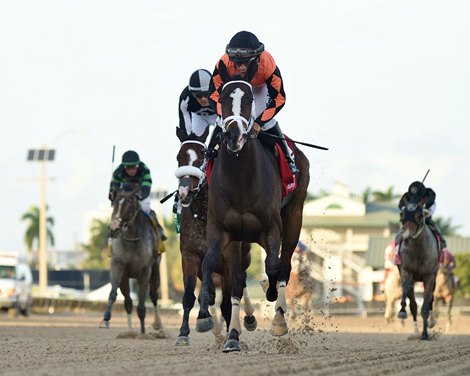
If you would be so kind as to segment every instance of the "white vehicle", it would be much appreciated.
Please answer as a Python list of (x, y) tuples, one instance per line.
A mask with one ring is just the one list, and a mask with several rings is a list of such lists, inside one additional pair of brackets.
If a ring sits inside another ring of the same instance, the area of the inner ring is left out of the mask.
[(30, 267), (28, 266), (23, 258), (14, 253), (0, 253), (0, 308), (9, 310), (9, 314), (13, 316), (14, 315), (21, 314), (27, 316), (29, 313), (32, 301), (31, 291), (32, 287), (32, 273)]

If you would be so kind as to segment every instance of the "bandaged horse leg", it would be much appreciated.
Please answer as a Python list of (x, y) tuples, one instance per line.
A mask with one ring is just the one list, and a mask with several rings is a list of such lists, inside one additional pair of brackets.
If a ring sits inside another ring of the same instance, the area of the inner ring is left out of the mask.
[(254, 315), (254, 308), (248, 293), (248, 290), (245, 288), (243, 291), (244, 310), (246, 315), (245, 314), (244, 321), (244, 327), (249, 331), (254, 331), (257, 327), (257, 323), (256, 319)]
[(287, 324), (285, 319), (284, 314), (287, 310), (286, 293), (286, 281), (282, 281), (278, 283), (278, 297), (275, 306), (275, 315), (272, 322), (271, 331), (272, 335), (281, 336), (287, 334), (288, 330)]

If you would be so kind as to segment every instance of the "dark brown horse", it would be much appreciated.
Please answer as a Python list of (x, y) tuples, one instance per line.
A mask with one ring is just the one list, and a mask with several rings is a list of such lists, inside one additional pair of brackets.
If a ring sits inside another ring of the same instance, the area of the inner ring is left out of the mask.
[(453, 273), (447, 271), (446, 267), (442, 265), (439, 269), (436, 279), (436, 287), (434, 292), (434, 296), (436, 307), (437, 307), (440, 301), (446, 306), (447, 310), (447, 316), (446, 331), (449, 330), (452, 323), (452, 319), (451, 312), (454, 298), (455, 290), (455, 285)]
[[(213, 167), (209, 188), (208, 222), (207, 227), (207, 253), (203, 261), (203, 280), (201, 292), (201, 316), (211, 319), (208, 309), (212, 289), (210, 277), (220, 259), (224, 260), (229, 269), (232, 306), (232, 318), (229, 329), (229, 337), (224, 346), (224, 351), (240, 351), (239, 338), (241, 331), (239, 312), (239, 306), (246, 283), (245, 279), (246, 275), (241, 268), (241, 242), (259, 243), (266, 251), (265, 271), (268, 276), (269, 286), (266, 293), (267, 301), (276, 301), (275, 308), (276, 312), (272, 325), (272, 334), (283, 335), (288, 331), (284, 315), (287, 309), (285, 289), (291, 272), (291, 258), (298, 241), (301, 228), (303, 207), (309, 181), (309, 162), (300, 149), (294, 148), (296, 163), (300, 171), (298, 178), (298, 189), (287, 198), (287, 202), (283, 205), (281, 180), (279, 169), (273, 149), (263, 146), (252, 129), (254, 115), (253, 111), (254, 99), (251, 85), (244, 81), (233, 81), (225, 84), (221, 92), (222, 115), (224, 139)], [(233, 248), (227, 247), (231, 242), (238, 245)]]
[(421, 339), (428, 339), (428, 327), (431, 328), (435, 325), (435, 319), (432, 311), (434, 298), (433, 296), (439, 264), (438, 260), (439, 254), (439, 250), (437, 241), (432, 231), (426, 223), (425, 218), (427, 212), (420, 202), (407, 202), (402, 213), (403, 229), (403, 239), (399, 249), (401, 261), (399, 268), (402, 281), (402, 292), (401, 309), (398, 314), (398, 318), (402, 319), (406, 319), (407, 315), (406, 310), (406, 298), (408, 297), (410, 301), (410, 308), (413, 318), (415, 329), (415, 333), (418, 334), (417, 313), (417, 306), (414, 293), (414, 283), (420, 281), (424, 283), (424, 297), (421, 312), (423, 320), (423, 327)]
[(160, 257), (157, 253), (157, 245), (158, 239), (152, 227), (149, 217), (141, 210), (139, 200), (140, 186), (128, 187), (124, 189), (118, 189), (113, 203), (113, 210), (110, 228), (112, 240), (112, 251), (110, 271), (111, 282), (112, 286), (103, 320), (99, 327), (108, 328), (111, 317), (111, 309), (117, 297), (117, 289), (119, 288), (124, 297), (124, 305), (128, 318), (128, 326), (131, 330), (131, 315), (133, 304), (130, 295), (129, 278), (135, 278), (138, 285), (138, 300), (137, 313), (140, 320), (140, 332), (145, 334), (145, 327), (144, 322), (146, 314), (145, 300), (148, 292), (154, 307), (154, 317), (153, 328), (159, 330), (163, 329), (157, 306), (158, 290), (160, 283), (160, 276), (159, 269)]
[[(207, 132), (199, 137), (191, 134), (189, 138), (177, 127), (177, 135), (181, 142), (180, 149), (177, 156), (178, 166), (175, 175), (179, 179), (178, 194), (178, 201), (181, 206), (180, 231), (180, 249), (182, 257), (182, 263), (184, 286), (183, 306), (184, 310), (182, 324), (176, 342), (176, 346), (189, 346), (189, 315), (195, 303), (195, 290), (197, 278), (201, 278), (201, 264), (206, 251), (206, 227), (207, 221), (208, 187), (203, 173), (200, 169), (204, 159), (204, 151), (206, 147), (203, 141), (207, 138)], [(231, 308), (229, 282), (227, 277), (218, 278), (214, 275), (214, 279), (220, 282), (220, 287), (222, 291), (221, 311), (228, 328), (231, 318)], [(244, 326), (249, 330), (256, 330), (257, 323), (253, 315), (254, 309), (246, 293), (245, 306), (246, 317)], [(250, 266), (250, 244), (246, 243), (243, 248), (243, 271)], [(198, 320), (196, 331), (207, 331), (207, 323), (203, 320)], [(227, 276), (224, 264), (220, 261), (215, 271), (219, 274)], [(211, 298), (210, 305), (215, 304), (215, 293)]]

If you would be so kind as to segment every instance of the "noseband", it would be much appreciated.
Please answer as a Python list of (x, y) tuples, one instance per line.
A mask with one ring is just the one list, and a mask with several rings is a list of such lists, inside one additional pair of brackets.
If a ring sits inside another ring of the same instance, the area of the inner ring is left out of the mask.
[[(230, 95), (232, 99), (232, 115), (224, 118), (223, 117), (221, 126), (224, 132), (227, 132), (227, 127), (235, 121), (239, 128), (242, 135), (246, 138), (248, 133), (250, 132), (254, 122), (255, 105), (253, 99), (249, 119), (247, 119), (241, 115), (241, 100), (245, 92), (237, 87), (233, 91)], [(222, 92), (227, 86), (227, 85), (240, 83), (248, 86), (252, 93), (252, 85), (245, 81), (230, 81), (223, 85)]]
[[(413, 217), (413, 222), (418, 226), (415, 232), (410, 238), (414, 239), (418, 238), (425, 228), (426, 214), (430, 212), (424, 207), (422, 209), (423, 214), (422, 219), (420, 222), (416, 221)], [(418, 204), (414, 203), (408, 203), (406, 206), (406, 211), (409, 212), (414, 212), (419, 208), (421, 208)]]

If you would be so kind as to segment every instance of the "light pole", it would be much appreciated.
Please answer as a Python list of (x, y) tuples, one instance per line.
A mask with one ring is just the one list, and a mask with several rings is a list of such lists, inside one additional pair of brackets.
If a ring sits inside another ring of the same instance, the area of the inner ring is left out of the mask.
[(40, 293), (43, 297), (46, 293), (48, 282), (47, 252), (46, 247), (47, 238), (46, 217), (46, 161), (54, 161), (55, 157), (55, 149), (48, 149), (44, 147), (40, 149), (28, 149), (27, 161), (39, 161), (41, 169), (40, 182), (40, 197), (39, 220), (39, 283)]

